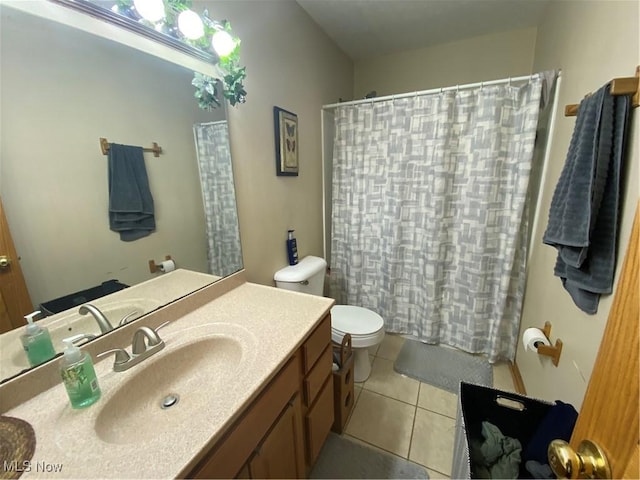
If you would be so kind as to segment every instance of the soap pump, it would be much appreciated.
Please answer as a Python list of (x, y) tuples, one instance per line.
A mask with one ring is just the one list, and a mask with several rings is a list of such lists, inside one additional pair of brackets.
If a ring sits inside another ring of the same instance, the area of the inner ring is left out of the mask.
[(298, 259), (297, 242), (293, 235), (294, 230), (288, 230), (288, 236), (286, 244), (287, 246), (287, 250), (289, 265), (295, 265), (298, 263)]
[(34, 317), (40, 314), (39, 310), (25, 316), (28, 324), (23, 335), (20, 336), (23, 348), (27, 356), (29, 362), (31, 366), (36, 366), (54, 357), (56, 353), (52, 343), (50, 335), (47, 328), (42, 327), (34, 322)]
[(63, 357), (60, 363), (60, 372), (71, 403), (72, 408), (77, 409), (88, 407), (97, 401), (101, 396), (101, 391), (98, 384), (97, 378), (91, 357), (88, 352), (82, 352), (77, 346), (73, 344), (74, 336), (63, 340), (65, 347)]

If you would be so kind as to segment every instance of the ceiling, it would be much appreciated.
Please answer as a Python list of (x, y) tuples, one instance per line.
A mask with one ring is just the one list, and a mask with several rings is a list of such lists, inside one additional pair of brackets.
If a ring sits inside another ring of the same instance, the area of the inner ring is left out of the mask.
[(549, 0), (295, 0), (353, 61), (455, 41), (480, 35), (536, 26)]

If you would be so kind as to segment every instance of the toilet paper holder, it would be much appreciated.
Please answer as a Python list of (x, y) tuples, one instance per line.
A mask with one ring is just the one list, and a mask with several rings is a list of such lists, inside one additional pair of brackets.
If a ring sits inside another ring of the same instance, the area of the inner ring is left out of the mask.
[[(538, 354), (551, 357), (553, 365), (557, 367), (561, 353), (563, 344), (561, 340), (557, 338), (555, 345), (536, 345)], [(550, 341), (551, 323), (547, 320), (542, 331), (547, 339)]]
[[(154, 260), (152, 259), (147, 263), (149, 263), (149, 267), (150, 273), (154, 273), (160, 271), (161, 271), (159, 264), (156, 264)], [(171, 260), (172, 259), (170, 255), (166, 255), (165, 257), (165, 261)]]

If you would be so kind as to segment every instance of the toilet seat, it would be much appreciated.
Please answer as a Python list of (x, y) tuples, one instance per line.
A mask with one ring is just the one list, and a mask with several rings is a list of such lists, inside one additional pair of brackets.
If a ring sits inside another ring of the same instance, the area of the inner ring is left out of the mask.
[(376, 345), (381, 342), (384, 337), (384, 322), (381, 316), (370, 310), (362, 307), (347, 305), (335, 305), (331, 310), (332, 340), (336, 343), (341, 343), (345, 333), (349, 333), (352, 338), (352, 346), (355, 348), (364, 348)]

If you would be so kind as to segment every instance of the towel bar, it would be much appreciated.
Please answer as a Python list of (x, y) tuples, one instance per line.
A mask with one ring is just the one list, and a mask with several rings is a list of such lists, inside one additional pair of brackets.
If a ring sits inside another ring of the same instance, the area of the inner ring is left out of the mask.
[[(154, 141), (151, 148), (143, 148), (143, 151), (148, 152), (154, 152), (154, 157), (158, 157), (163, 151), (161, 147)], [(105, 138), (100, 138), (100, 147), (103, 155), (107, 155), (109, 150), (109, 141)]]
[[(634, 77), (630, 77), (614, 78), (611, 82), (611, 87), (610, 91), (612, 95), (632, 95), (632, 107), (635, 108), (640, 106), (640, 66), (638, 66)], [(571, 104), (565, 106), (565, 116), (576, 116), (578, 110), (579, 104)]]

